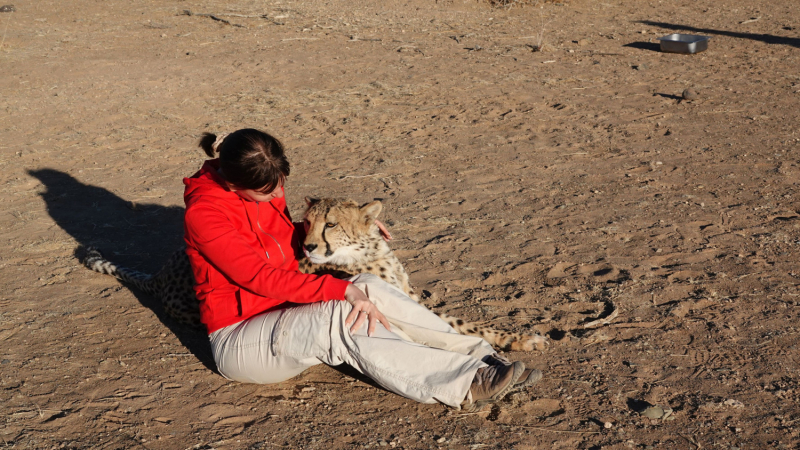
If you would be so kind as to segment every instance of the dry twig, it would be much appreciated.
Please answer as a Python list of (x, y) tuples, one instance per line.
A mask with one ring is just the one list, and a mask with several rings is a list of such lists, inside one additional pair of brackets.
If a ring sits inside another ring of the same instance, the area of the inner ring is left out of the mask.
[(242, 25), (233, 23), (225, 19), (221, 18), (217, 15), (212, 14), (194, 13), (189, 10), (184, 10), (182, 14), (189, 16), (194, 16), (207, 17), (212, 19), (216, 21), (219, 21), (231, 26), (243, 28), (245, 27)]
[(11, 15), (10, 14), (7, 20), (3, 35), (2, 41), (0, 41), (0, 49), (4, 48), (3, 47), (6, 36), (7, 29), (10, 22)]
[(553, 428), (535, 426), (515, 425), (511, 426), (527, 429), (531, 429), (541, 431), (547, 431), (556, 433), (573, 434), (600, 434), (600, 431), (585, 431), (567, 430), (551, 429)]

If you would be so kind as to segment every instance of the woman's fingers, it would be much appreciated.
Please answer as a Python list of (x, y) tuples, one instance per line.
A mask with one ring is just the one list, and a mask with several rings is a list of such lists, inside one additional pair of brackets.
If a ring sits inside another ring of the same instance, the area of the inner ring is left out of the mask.
[(389, 241), (393, 239), (390, 233), (383, 223), (376, 219), (375, 223), (378, 227), (381, 235), (385, 241)]
[(390, 330), (389, 322), (386, 318), (361, 290), (354, 285), (350, 284), (347, 288), (345, 295), (346, 299), (353, 307), (345, 319), (345, 325), (348, 326), (352, 323), (350, 330), (351, 334), (358, 330), (367, 320), (368, 322), (367, 334), (372, 337), (379, 322), (388, 330)]
[(378, 323), (381, 323), (387, 330), (391, 330), (389, 322), (383, 314), (378, 311), (374, 304), (369, 304), (362, 308), (363, 305), (355, 305), (346, 318), (345, 324), (349, 326), (351, 322), (350, 333), (356, 332), (366, 321), (368, 326), (367, 332), (368, 336), (372, 336), (376, 329)]
[(355, 305), (348, 315), (345, 320), (345, 325), (350, 326), (348, 325), (352, 324), (359, 314), (360, 310), (361, 309), (356, 309)]
[(364, 311), (363, 310), (358, 313), (354, 323), (352, 327), (350, 328), (350, 332), (351, 334), (357, 331), (364, 323), (368, 318), (368, 314), (364, 313)]
[(387, 331), (391, 331), (391, 328), (388, 320), (382, 313), (378, 313), (378, 321), (385, 327)]
[(369, 320), (368, 337), (373, 335), (378, 323), (380, 323), (390, 332), (390, 326), (388, 321), (384, 315), (376, 310), (377, 311), (369, 316)]
[(388, 330), (390, 331), (389, 323), (385, 316), (376, 309), (375, 313), (369, 314), (368, 336), (372, 336), (377, 328), (377, 324), (380, 323)]

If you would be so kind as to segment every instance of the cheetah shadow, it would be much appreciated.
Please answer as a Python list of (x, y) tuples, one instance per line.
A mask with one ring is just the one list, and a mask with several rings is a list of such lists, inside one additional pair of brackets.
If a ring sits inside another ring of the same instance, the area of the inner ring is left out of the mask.
[[(29, 170), (28, 174), (40, 180), (47, 189), (41, 195), (53, 220), (83, 247), (97, 247), (115, 264), (147, 273), (155, 273), (174, 251), (182, 245), (184, 208), (151, 204), (134, 204), (103, 188), (84, 184), (68, 174), (52, 169)], [(131, 290), (143, 306), (152, 310), (164, 326), (168, 328), (191, 353), (210, 370), (217, 371), (205, 331), (185, 327), (172, 320), (166, 313), (158, 299), (137, 290)], [(75, 252), (77, 257), (82, 257), (80, 249)], [(95, 274), (99, 277), (108, 275)]]

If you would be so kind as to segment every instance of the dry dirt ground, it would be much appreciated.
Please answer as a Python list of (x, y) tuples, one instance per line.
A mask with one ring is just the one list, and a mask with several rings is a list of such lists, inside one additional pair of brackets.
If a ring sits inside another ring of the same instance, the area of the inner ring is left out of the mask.
[[(344, 1), (246, 0), (16, 0), (14, 12), (0, 12), (0, 159), (4, 168), (0, 177), (0, 388), (1, 448), (270, 449), (274, 448), (611, 449), (735, 449), (800, 448), (800, 381), (797, 345), (800, 309), (800, 107), (800, 10), (792, 1), (584, 0), (498, 8), (479, 0)], [(483, 413), (469, 415), (438, 405), (419, 405), (372, 386), (351, 372), (320, 366), (284, 383), (267, 386), (232, 383), (215, 372), (204, 335), (174, 324), (154, 299), (82, 267), (73, 253), (79, 245), (96, 245), (117, 262), (151, 272), (182, 242), (182, 178), (198, 170), (204, 157), (195, 144), (203, 131), (227, 131), (247, 126), (269, 130), (286, 142), (294, 168), (286, 189), (293, 214), (301, 214), (304, 196), (348, 196), (363, 202), (381, 198), (399, 255), (432, 309), (512, 330), (541, 332), (552, 339), (547, 351), (510, 354), (546, 372), (543, 382)], [(691, 56), (659, 53), (657, 38), (677, 30), (711, 36), (709, 51)], [(609, 314), (618, 314), (606, 324), (586, 330), (585, 323)], [(694, 102), (680, 98), (687, 87), (700, 93)]]

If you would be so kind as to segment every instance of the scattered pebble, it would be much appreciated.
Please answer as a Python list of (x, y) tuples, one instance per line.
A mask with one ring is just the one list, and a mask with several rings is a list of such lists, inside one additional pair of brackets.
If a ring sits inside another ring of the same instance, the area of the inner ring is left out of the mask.
[(655, 405), (649, 407), (642, 411), (642, 415), (651, 419), (661, 419), (664, 415), (664, 410), (660, 407)]
[(652, 405), (643, 410), (641, 414), (648, 418), (653, 419), (666, 419), (672, 415), (673, 410), (669, 408), (663, 408), (657, 405)]
[(613, 426), (614, 425), (610, 422), (605, 422), (604, 424), (604, 428), (609, 429), (611, 429)]
[(691, 101), (698, 99), (699, 95), (696, 91), (691, 88), (687, 88), (682, 92), (682, 96), (684, 100)]
[(723, 402), (724, 405), (736, 408), (744, 408), (745, 405), (741, 402), (737, 400), (733, 399), (728, 399)]

